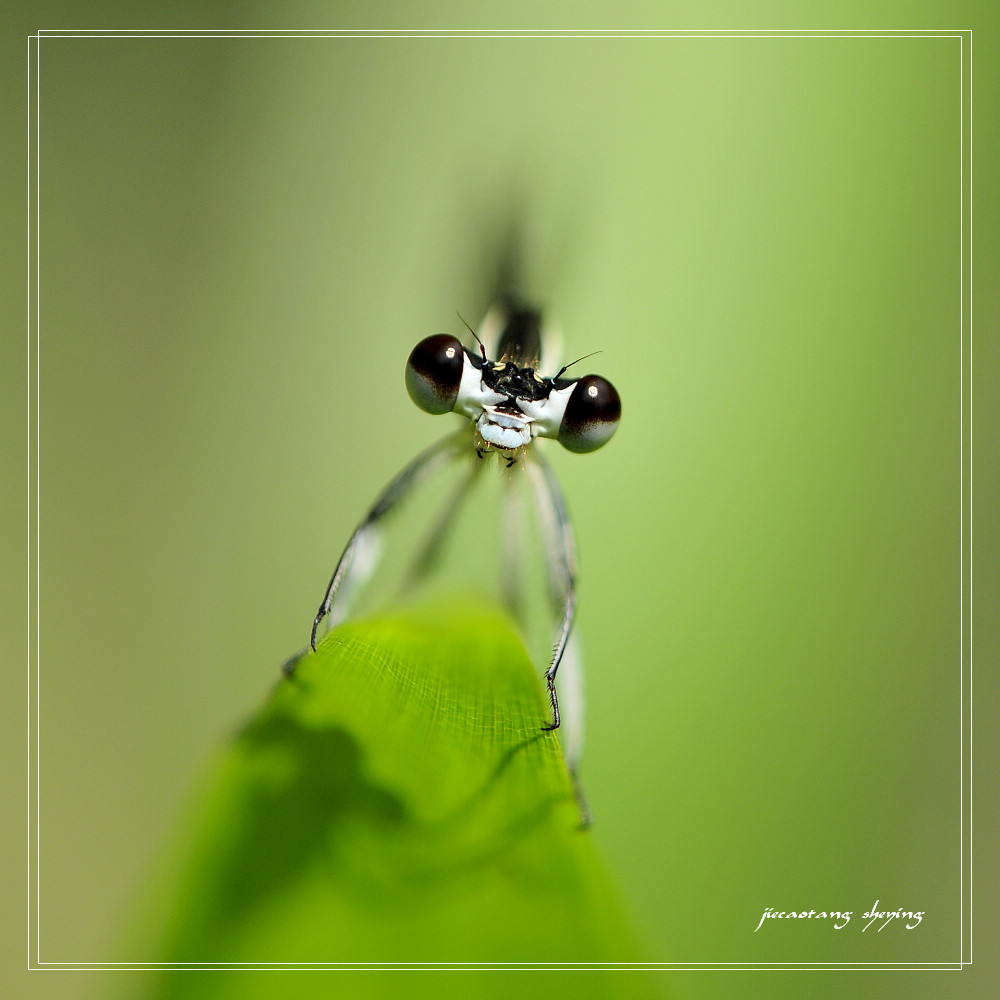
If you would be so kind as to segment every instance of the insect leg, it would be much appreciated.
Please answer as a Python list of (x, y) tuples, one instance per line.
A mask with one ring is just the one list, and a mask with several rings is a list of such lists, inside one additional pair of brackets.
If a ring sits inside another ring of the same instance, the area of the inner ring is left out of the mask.
[[(372, 551), (377, 534), (379, 521), (384, 517), (422, 480), (467, 443), (468, 433), (463, 430), (446, 436), (418, 455), (387, 485), (353, 533), (346, 546), (335, 569), (312, 626), (310, 646), (315, 651), (318, 628), (324, 618), (331, 613), (337, 594), (347, 579), (360, 553)], [(361, 569), (366, 577), (374, 568), (374, 558), (370, 565)]]
[(550, 730), (559, 728), (561, 721), (555, 683), (556, 674), (568, 643), (576, 608), (575, 580), (576, 576), (575, 543), (563, 496), (553, 473), (541, 455), (536, 455), (527, 467), (531, 475), (542, 518), (548, 558), (550, 590), (554, 608), (560, 616), (559, 628), (550, 663), (545, 675), (554, 721), (543, 729)]

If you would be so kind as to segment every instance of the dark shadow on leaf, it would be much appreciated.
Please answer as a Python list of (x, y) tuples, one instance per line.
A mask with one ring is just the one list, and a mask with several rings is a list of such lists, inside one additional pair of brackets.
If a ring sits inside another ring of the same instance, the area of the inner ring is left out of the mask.
[(371, 783), (362, 768), (363, 755), (353, 737), (339, 727), (313, 731), (279, 715), (252, 724), (239, 737), (236, 748), (246, 759), (245, 793), (234, 820), (239, 824), (219, 863), (213, 897), (218, 902), (218, 922), (238, 921), (244, 913), (298, 879), (318, 862), (328, 863), (337, 853), (338, 834), (347, 820), (359, 820), (374, 827), (391, 828), (403, 823), (406, 811), (399, 797)]

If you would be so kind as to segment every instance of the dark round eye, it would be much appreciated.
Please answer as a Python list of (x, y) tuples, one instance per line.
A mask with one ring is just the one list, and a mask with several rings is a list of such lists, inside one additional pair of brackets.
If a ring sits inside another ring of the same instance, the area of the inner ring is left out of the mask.
[(560, 425), (558, 437), (561, 444), (572, 452), (584, 453), (596, 450), (609, 440), (617, 428), (621, 413), (621, 403), (619, 395), (611, 383), (599, 376), (587, 375), (577, 381), (570, 396)]
[(405, 369), (405, 380), (408, 393), (417, 406), (430, 413), (439, 414), (451, 411), (457, 398), (464, 368), (464, 350), (461, 343), (456, 337), (446, 334), (439, 334), (424, 339), (416, 345), (410, 354)]

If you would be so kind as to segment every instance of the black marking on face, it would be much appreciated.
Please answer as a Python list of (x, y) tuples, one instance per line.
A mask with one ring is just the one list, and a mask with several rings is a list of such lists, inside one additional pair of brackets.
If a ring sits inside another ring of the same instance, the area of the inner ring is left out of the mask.
[[(487, 363), (482, 370), (483, 381), (491, 390), (507, 396), (512, 400), (519, 399), (535, 401), (547, 399), (554, 387), (552, 379), (540, 379), (536, 377), (535, 369), (531, 367), (521, 367), (510, 361), (493, 365)], [(499, 408), (505, 408), (503, 404)]]

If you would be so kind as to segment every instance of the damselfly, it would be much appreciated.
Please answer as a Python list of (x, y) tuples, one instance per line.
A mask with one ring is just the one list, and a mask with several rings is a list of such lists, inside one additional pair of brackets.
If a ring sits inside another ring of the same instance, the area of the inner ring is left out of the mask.
[[(545, 675), (553, 719), (543, 729), (558, 729), (561, 718), (555, 678), (570, 639), (577, 604), (575, 544), (563, 495), (547, 461), (534, 450), (535, 437), (555, 438), (570, 452), (586, 453), (603, 446), (615, 432), (622, 410), (617, 390), (605, 379), (592, 373), (578, 378), (565, 374), (576, 361), (559, 369), (554, 376), (539, 375), (543, 338), (540, 312), (507, 301), (491, 310), (475, 337), (477, 349), (466, 348), (457, 337), (444, 333), (425, 338), (411, 351), (405, 369), (406, 390), (419, 408), (433, 414), (455, 413), (464, 418), (462, 428), (438, 441), (407, 464), (381, 493), (353, 533), (337, 565), (313, 624), (310, 645), (315, 649), (319, 629), (325, 618), (331, 626), (343, 617), (343, 595), (369, 576), (378, 557), (373, 554), (382, 523), (407, 496), (437, 469), (473, 452), (476, 457), (473, 475), (494, 455), (506, 471), (520, 466), (528, 476), (545, 536), (548, 587), (555, 619), (555, 639)], [(452, 518), (446, 515), (431, 531), (421, 559), (429, 565), (440, 548)], [(498, 332), (495, 360), (489, 358), (482, 338)], [(455, 495), (454, 508), (464, 500), (465, 486)]]

